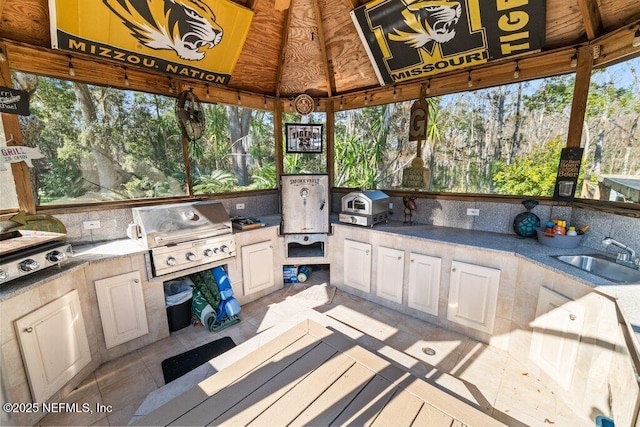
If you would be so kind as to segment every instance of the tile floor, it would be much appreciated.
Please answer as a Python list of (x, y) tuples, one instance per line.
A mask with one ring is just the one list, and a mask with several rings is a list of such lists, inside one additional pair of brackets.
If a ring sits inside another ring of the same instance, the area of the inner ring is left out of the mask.
[[(111, 413), (73, 414), (52, 414), (42, 419), (40, 425), (127, 425), (136, 414), (142, 415), (202, 380), (306, 318), (335, 329), (358, 341), (360, 345), (396, 363), (416, 375), (482, 410), (510, 426), (591, 426), (594, 422), (576, 415), (540, 382), (530, 377), (526, 366), (504, 352), (466, 337), (367, 301), (327, 285), (329, 271), (316, 271), (305, 284), (291, 285), (242, 307), (241, 323), (213, 334), (200, 327), (189, 327), (173, 333), (169, 337), (103, 365), (66, 398), (66, 402), (112, 405)], [(224, 336), (230, 336), (238, 346), (228, 352), (179, 379), (165, 386), (161, 366), (161, 360)], [(422, 350), (428, 347), (436, 352), (429, 356)], [(306, 289), (304, 294), (295, 295)]]

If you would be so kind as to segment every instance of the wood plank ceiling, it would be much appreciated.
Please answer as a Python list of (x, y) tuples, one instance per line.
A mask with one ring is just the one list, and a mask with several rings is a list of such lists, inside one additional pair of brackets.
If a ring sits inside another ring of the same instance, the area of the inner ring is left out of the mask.
[[(226, 91), (254, 94), (265, 99), (289, 98), (305, 92), (318, 100), (381, 90), (372, 66), (349, 15), (352, 9), (366, 2), (362, 0), (234, 0), (239, 4), (254, 10), (254, 15), (249, 34)], [(547, 52), (551, 56), (560, 49), (573, 49), (624, 28), (628, 32), (632, 32), (640, 19), (640, 0), (547, 0), (546, 43), (543, 53), (532, 54), (528, 73), (525, 54), (520, 66), (524, 76), (530, 78), (542, 75), (551, 60), (543, 58)], [(48, 0), (0, 0), (0, 42), (22, 46), (43, 48), (46, 53), (50, 46)], [(443, 86), (442, 91), (452, 90)]]

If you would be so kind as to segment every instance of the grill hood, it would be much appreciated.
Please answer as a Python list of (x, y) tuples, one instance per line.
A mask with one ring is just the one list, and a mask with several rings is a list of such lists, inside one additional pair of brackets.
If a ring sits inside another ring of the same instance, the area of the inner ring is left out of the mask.
[(133, 221), (127, 232), (128, 236), (133, 239), (141, 239), (148, 249), (232, 233), (232, 225), (227, 212), (221, 202), (213, 201), (198, 201), (193, 202), (134, 208), (132, 209)]

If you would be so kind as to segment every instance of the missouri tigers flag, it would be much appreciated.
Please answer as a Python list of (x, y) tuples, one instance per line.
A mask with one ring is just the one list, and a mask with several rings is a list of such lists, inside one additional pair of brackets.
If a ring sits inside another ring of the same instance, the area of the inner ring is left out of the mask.
[(351, 16), (382, 85), (395, 83), (477, 65), (501, 58), (541, 49), (544, 45), (546, 16), (546, 0), (374, 0), (353, 10)]
[(49, 0), (52, 47), (119, 61), (125, 66), (134, 66), (175, 75), (202, 80), (214, 84), (227, 85), (247, 36), (254, 12), (227, 0)]

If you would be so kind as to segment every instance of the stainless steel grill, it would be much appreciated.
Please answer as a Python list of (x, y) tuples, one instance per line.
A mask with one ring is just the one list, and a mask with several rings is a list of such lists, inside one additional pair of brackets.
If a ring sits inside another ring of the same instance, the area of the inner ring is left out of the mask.
[(151, 271), (155, 277), (213, 263), (234, 257), (237, 252), (230, 218), (221, 202), (213, 201), (199, 201), (195, 202), (182, 203), (136, 208), (132, 209), (133, 223), (129, 225), (127, 233), (130, 238), (140, 241), (150, 251)]
[(17, 230), (0, 234), (0, 285), (10, 281), (67, 261), (72, 252), (71, 245), (65, 242), (66, 234), (62, 233), (28, 230)]

